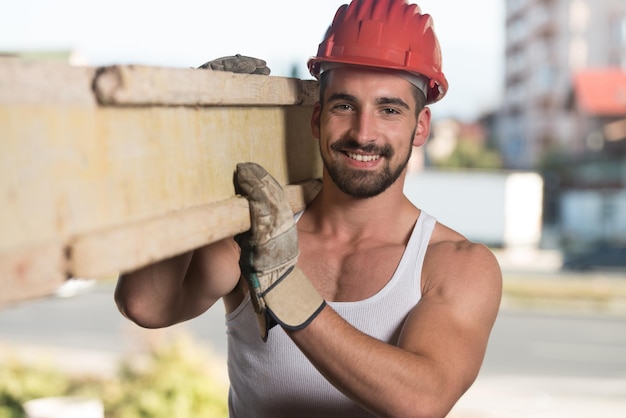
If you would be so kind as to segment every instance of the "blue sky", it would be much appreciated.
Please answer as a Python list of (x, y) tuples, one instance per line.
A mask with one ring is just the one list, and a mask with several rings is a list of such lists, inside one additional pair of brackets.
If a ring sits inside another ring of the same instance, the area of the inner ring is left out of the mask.
[[(238, 53), (266, 59), (274, 75), (288, 75), (295, 63), (302, 78), (309, 78), (305, 63), (310, 56), (315, 54), (318, 45), (337, 8), (347, 0), (316, 0), (307, 2), (300, 0), (203, 0), (109, 0), (105, 2), (90, 0), (38, 0), (20, 1), (4, 0), (0, 7), (0, 51), (60, 49), (74, 49), (80, 51), (90, 65), (126, 64), (130, 63), (176, 67), (195, 67), (213, 58)], [(462, 0), (420, 0), (422, 12), (432, 14), (443, 52), (444, 70), (450, 84), (449, 94), (432, 108), (435, 117), (455, 116), (468, 120), (498, 106), (502, 90), (504, 7), (502, 0), (484, 0), (477, 2)]]

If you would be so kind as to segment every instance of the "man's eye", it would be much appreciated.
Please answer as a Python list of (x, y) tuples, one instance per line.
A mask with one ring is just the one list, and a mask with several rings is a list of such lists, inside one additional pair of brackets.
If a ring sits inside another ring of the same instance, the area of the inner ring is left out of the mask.
[(349, 110), (353, 108), (350, 105), (346, 104), (339, 104), (335, 106), (335, 109), (342, 110)]
[(393, 108), (387, 108), (383, 109), (383, 111), (385, 114), (393, 115), (391, 114), (399, 114), (400, 112)]

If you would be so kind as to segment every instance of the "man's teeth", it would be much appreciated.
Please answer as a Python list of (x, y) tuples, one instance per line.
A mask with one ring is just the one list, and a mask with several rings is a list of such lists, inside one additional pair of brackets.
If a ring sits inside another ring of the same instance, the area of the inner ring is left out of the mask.
[(352, 159), (362, 162), (368, 162), (376, 160), (380, 158), (380, 155), (366, 155), (348, 152), (347, 155)]

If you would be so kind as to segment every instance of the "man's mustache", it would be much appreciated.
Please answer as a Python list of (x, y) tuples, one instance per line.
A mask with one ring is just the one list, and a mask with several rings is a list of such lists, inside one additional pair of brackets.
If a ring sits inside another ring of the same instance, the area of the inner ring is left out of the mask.
[(370, 154), (378, 154), (383, 157), (388, 158), (393, 155), (393, 150), (391, 146), (387, 145), (379, 146), (375, 144), (370, 144), (362, 145), (354, 139), (348, 138), (342, 138), (336, 142), (331, 145), (330, 149), (337, 152), (346, 151), (359, 151)]

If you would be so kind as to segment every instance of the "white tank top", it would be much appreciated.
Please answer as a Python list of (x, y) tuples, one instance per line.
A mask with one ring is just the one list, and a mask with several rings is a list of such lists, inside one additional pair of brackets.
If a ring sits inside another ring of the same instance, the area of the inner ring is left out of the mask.
[[(308, 417), (343, 418), (372, 416), (340, 392), (321, 375), (280, 327), (276, 326), (270, 330), (268, 341), (264, 343), (261, 339), (255, 314), (248, 295), (236, 310), (226, 316), (228, 348), (228, 369), (230, 382), (229, 401), (229, 413), (232, 418), (266, 417), (270, 418), (291, 417), (304, 418)], [(386, 343), (396, 345), (405, 318), (421, 297), (421, 271), (426, 250), (436, 219), (422, 211), (418, 219), (399, 264), (390, 281), (376, 294), (364, 300), (353, 302), (327, 302), (331, 307), (348, 322), (361, 331)]]

